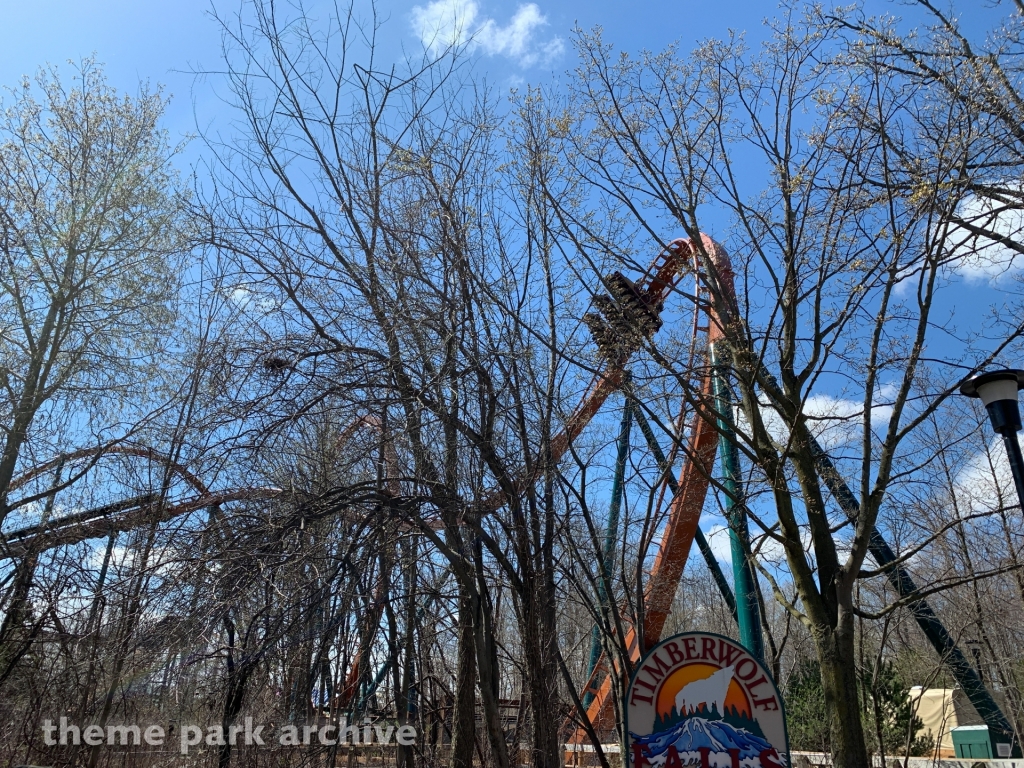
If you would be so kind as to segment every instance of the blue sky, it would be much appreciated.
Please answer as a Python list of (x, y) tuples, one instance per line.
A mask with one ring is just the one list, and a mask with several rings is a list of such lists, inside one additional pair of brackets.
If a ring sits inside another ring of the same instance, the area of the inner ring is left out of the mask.
[[(211, 18), (211, 10), (228, 17), (239, 9), (242, 0), (176, 0), (167, 3), (150, 0), (6, 0), (1, 3), (3, 23), (0, 27), (0, 88), (12, 87), (46, 63), (59, 65), (64, 74), (70, 71), (65, 62), (96, 54), (113, 86), (134, 92), (141, 81), (163, 85), (172, 99), (163, 123), (175, 141), (195, 131), (197, 122), (205, 129), (229, 118), (230, 113), (215, 92), (215, 78), (196, 80), (195, 70), (217, 70), (222, 60), (219, 25)], [(424, 41), (453, 34), (451, 18), (458, 19), (460, 32), (471, 31), (478, 40), (473, 49), (476, 72), (502, 88), (548, 80), (572, 67), (573, 55), (569, 42), (573, 27), (603, 26), (610, 41), (627, 50), (659, 49), (678, 39), (686, 51), (700, 38), (725, 35), (730, 26), (760, 35), (762, 18), (774, 10), (773, 2), (727, 1), (728, 11), (723, 13), (722, 2), (583, 2), (568, 0), (382, 0), (377, 3), (378, 15), (385, 20), (380, 47), (396, 60), (423, 51)], [(304, 0), (313, 14), (327, 12), (334, 4), (328, 0)], [(182, 166), (195, 162), (201, 151), (200, 142), (193, 142), (181, 159)], [(369, 15), (369, 0), (356, 0), (357, 11)]]
[[(543, 80), (571, 68), (573, 57), (569, 41), (574, 24), (586, 28), (603, 25), (607, 39), (625, 50), (659, 49), (676, 40), (684, 51), (706, 36), (725, 36), (730, 28), (746, 31), (752, 41), (763, 37), (762, 19), (775, 12), (775, 3), (745, 0), (637, 2), (546, 0), (524, 3), (516, 0), (380, 0), (377, 11), (386, 20), (382, 43), (395, 56), (423, 49), (422, 37), (432, 37), (431, 26), (451, 36), (450, 18), (456, 17), (476, 34), (475, 64), (493, 83), (506, 85)], [(222, 108), (208, 82), (195, 82), (191, 69), (216, 69), (220, 60), (220, 36), (216, 23), (208, 17), (212, 6), (227, 16), (239, 7), (239, 0), (177, 0), (168, 3), (149, 0), (5, 0), (0, 38), (0, 85), (10, 87), (45, 63), (59, 64), (95, 53), (104, 66), (113, 86), (133, 91), (141, 80), (164, 84), (174, 99), (165, 124), (176, 136), (194, 129), (193, 102), (202, 121), (213, 119)], [(882, 10), (902, 10), (892, 3), (877, 0), (871, 4)], [(309, 0), (314, 12), (323, 12), (328, 3)], [(356, 7), (367, 9), (369, 4), (360, 0)]]
[[(229, 13), (239, 6), (238, 0), (177, 0), (173, 3), (136, 0), (37, 0), (31, 3), (8, 0), (3, 7), (4, 24), (0, 39), (0, 82), (11, 84), (46, 61), (59, 62), (96, 52), (117, 84), (126, 87), (146, 78), (172, 84), (175, 90), (188, 90), (191, 79), (174, 73), (195, 64), (215, 65), (219, 57), (219, 34), (206, 13), (215, 5), (219, 13)], [(728, 26), (744, 29), (759, 28), (762, 17), (772, 11), (772, 3), (740, 1), (720, 2), (654, 2), (634, 3), (551, 0), (524, 3), (513, 0), (442, 0), (444, 5), (459, 12), (476, 28), (516, 31), (509, 25), (526, 21), (528, 47), (557, 38), (567, 39), (575, 23), (585, 27), (602, 24), (617, 43), (633, 50), (645, 45), (656, 49), (677, 38), (688, 43), (709, 35), (721, 35)], [(383, 0), (377, 4), (380, 14), (389, 20), (384, 32), (389, 43), (418, 44), (413, 19), (431, 13), (445, 15), (441, 4), (427, 0)], [(493, 41), (481, 51), (493, 53), (491, 65), (496, 68), (513, 67), (539, 73), (544, 65), (520, 67), (523, 57), (519, 51), (496, 51)], [(563, 56), (545, 62), (550, 70), (564, 69), (570, 61), (568, 49)]]
[[(703, 38), (727, 36), (730, 29), (744, 32), (751, 44), (765, 38), (764, 18), (776, 14), (777, 4), (752, 0), (672, 0), (641, 2), (558, 0), (380, 0), (377, 4), (378, 16), (385, 20), (380, 48), (395, 59), (422, 51), (425, 44), (471, 34), (475, 70), (499, 88), (546, 81), (572, 68), (574, 57), (570, 42), (573, 28), (604, 27), (606, 41), (633, 53), (643, 48), (659, 50), (676, 41), (684, 54)], [(68, 71), (66, 62), (94, 54), (103, 63), (112, 86), (133, 92), (141, 80), (162, 85), (173, 98), (164, 123), (175, 139), (194, 131), (197, 121), (205, 127), (228, 114), (210, 79), (196, 81), (194, 70), (216, 70), (220, 64), (220, 32), (210, 10), (228, 17), (240, 7), (242, 0), (177, 0), (168, 3), (151, 0), (7, 0), (0, 4), (4, 23), (0, 28), (0, 86), (10, 88), (48, 62)], [(867, 0), (866, 5), (872, 12), (913, 14), (913, 9), (892, 0)], [(324, 13), (333, 6), (332, 0), (304, 0), (311, 14)], [(357, 12), (368, 16), (370, 0), (356, 0)], [(1006, 9), (973, 10), (971, 16), (998, 14)], [(199, 147), (192, 147), (185, 161), (193, 160)], [(281, 8), (296, 1), (283, 0)]]

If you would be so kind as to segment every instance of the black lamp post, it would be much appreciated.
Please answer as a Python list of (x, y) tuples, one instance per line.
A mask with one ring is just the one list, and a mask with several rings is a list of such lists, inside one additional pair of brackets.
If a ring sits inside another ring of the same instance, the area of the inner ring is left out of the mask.
[[(1024, 459), (1016, 434), (1023, 428), (1018, 400), (1018, 391), (1024, 388), (1024, 370), (1007, 369), (986, 372), (969, 379), (960, 388), (961, 394), (981, 399), (989, 415), (994, 431), (1001, 435), (1008, 457), (1019, 503), (1024, 510)], [(1019, 745), (1014, 743), (1014, 733), (1000, 710), (998, 719), (993, 717), (996, 727), (983, 715), (989, 726), (990, 739), (996, 753), (994, 757), (1016, 756), (1021, 754)], [(980, 648), (974, 653), (981, 683)]]
[(961, 394), (981, 399), (987, 410), (995, 432), (1001, 435), (1009, 460), (1019, 503), (1024, 509), (1024, 459), (1016, 435), (1022, 428), (1022, 424), (1017, 394), (1019, 389), (1024, 389), (1024, 370), (1013, 369), (986, 372), (978, 375), (965, 382), (960, 389)]

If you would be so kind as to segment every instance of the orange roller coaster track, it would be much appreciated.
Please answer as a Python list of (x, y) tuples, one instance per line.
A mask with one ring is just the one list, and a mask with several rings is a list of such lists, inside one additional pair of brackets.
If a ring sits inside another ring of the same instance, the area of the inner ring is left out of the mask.
[[(617, 272), (604, 280), (613, 296), (597, 297), (594, 302), (601, 315), (591, 314), (584, 318), (609, 365), (590, 394), (571, 419), (558, 446), (564, 450), (608, 396), (620, 384), (624, 364), (645, 336), (649, 337), (661, 326), (660, 311), (685, 274), (702, 274), (704, 255), (724, 290), (731, 290), (733, 276), (731, 264), (725, 249), (704, 234), (699, 250), (690, 239), (676, 239), (659, 255), (645, 277), (634, 284)], [(660, 640), (676, 589), (687, 562), (704, 505), (715, 460), (719, 434), (712, 421), (698, 417), (692, 420), (676, 494), (671, 499), (668, 515), (644, 594), (641, 632), (629, 627), (624, 643), (633, 662)], [(613, 729), (612, 694), (613, 679), (605, 665), (598, 664), (584, 690), (592, 698), (585, 714), (598, 734)], [(704, 333), (709, 346), (723, 338), (722, 326), (712, 306), (699, 298), (701, 292), (698, 278), (691, 357), (695, 357), (697, 339)], [(713, 397), (711, 366), (703, 366), (700, 389), (703, 401)], [(569, 743), (578, 744), (589, 740), (586, 730), (578, 728)]]

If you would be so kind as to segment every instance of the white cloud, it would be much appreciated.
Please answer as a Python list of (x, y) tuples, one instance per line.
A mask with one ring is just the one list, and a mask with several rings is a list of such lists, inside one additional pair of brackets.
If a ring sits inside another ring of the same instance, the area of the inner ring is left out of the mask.
[(242, 286), (238, 286), (231, 290), (228, 296), (231, 302), (244, 309), (249, 304), (253, 294), (248, 288)]
[(276, 307), (274, 300), (246, 285), (240, 284), (230, 288), (225, 289), (224, 293), (227, 299), (239, 309), (245, 311), (251, 309), (270, 311)]
[[(803, 411), (811, 419), (812, 431), (824, 450), (829, 450), (861, 438), (863, 431), (863, 418), (864, 410), (862, 402), (825, 395), (813, 395), (807, 399)], [(872, 406), (870, 419), (872, 428), (876, 429), (887, 424), (894, 409), (890, 406), (876, 403)]]
[[(861, 438), (863, 427), (863, 402), (855, 400), (840, 398), (825, 394), (816, 394), (808, 397), (804, 404), (803, 412), (808, 419), (808, 426), (823, 449), (830, 451)], [(761, 405), (761, 416), (769, 433), (776, 442), (783, 443), (788, 439), (788, 433), (781, 415), (765, 401)], [(871, 424), (873, 429), (885, 428), (892, 413), (892, 407), (883, 401), (892, 395), (891, 388), (883, 386), (878, 392), (871, 411)], [(749, 431), (748, 423), (742, 412), (738, 412), (736, 417), (740, 430)]]
[[(968, 283), (995, 283), (1024, 274), (1024, 256), (996, 239), (971, 232), (968, 228), (950, 223), (941, 231), (934, 226), (929, 234), (933, 240), (942, 239), (946, 252), (946, 263), (952, 272), (965, 278)], [(1024, 183), (1010, 181), (999, 185), (1010, 194), (1007, 202), (971, 195), (965, 198), (956, 211), (958, 217), (971, 227), (992, 233), (995, 237), (1008, 239), (1018, 244), (1024, 244), (1024, 211), (1018, 198), (1024, 193)], [(900, 270), (896, 292), (901, 297), (913, 290), (917, 283), (914, 278), (920, 276), (924, 264), (919, 260), (907, 264)]]
[(729, 530), (726, 525), (716, 524), (707, 529), (705, 537), (712, 552), (721, 565), (731, 563), (731, 547), (729, 535)]
[[(727, 570), (731, 568), (732, 555), (729, 526), (722, 524), (714, 524), (707, 529), (705, 536), (712, 552), (721, 565)], [(782, 544), (772, 537), (762, 534), (752, 536), (751, 549), (756, 550), (758, 559), (764, 564), (771, 566), (777, 566), (785, 562), (785, 551)]]
[(979, 452), (970, 459), (954, 480), (954, 490), (961, 509), (982, 512), (998, 509), (1001, 497), (1003, 505), (1013, 505), (1017, 502), (1011, 468), (1000, 437), (993, 440), (986, 451)]
[[(962, 226), (951, 225), (945, 233), (954, 271), (962, 275), (970, 282), (996, 282), (1024, 271), (1024, 261), (1020, 254), (991, 237), (975, 234)], [(1009, 208), (1006, 203), (978, 196), (969, 196), (959, 207), (957, 214), (967, 224), (1020, 243), (1024, 241), (1024, 210)], [(1005, 185), (1012, 193), (1022, 192), (1020, 184), (1013, 183)], [(916, 270), (908, 268), (907, 273), (911, 274)]]
[(522, 67), (551, 61), (564, 51), (564, 42), (557, 36), (545, 41), (539, 41), (536, 34), (540, 28), (547, 25), (547, 20), (535, 3), (521, 4), (507, 25), (501, 26), (494, 18), (483, 18), (477, 0), (436, 0), (423, 7), (413, 7), (411, 18), (413, 29), (428, 51), (438, 52), (454, 46), (466, 45), (470, 50), (479, 50), (488, 55), (502, 55), (514, 60)]

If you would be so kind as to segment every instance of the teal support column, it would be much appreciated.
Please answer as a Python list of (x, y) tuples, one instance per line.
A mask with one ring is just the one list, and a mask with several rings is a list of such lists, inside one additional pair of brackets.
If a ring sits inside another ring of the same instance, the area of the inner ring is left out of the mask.
[[(602, 567), (598, 572), (597, 591), (601, 615), (607, 611), (609, 600), (608, 587), (611, 583), (615, 572), (615, 559), (618, 535), (618, 526), (622, 503), (625, 469), (630, 447), (630, 435), (634, 410), (632, 399), (627, 396), (624, 406), (617, 443), (617, 453), (614, 471), (610, 505), (603, 546)], [(588, 667), (588, 679), (592, 676), (601, 655), (600, 626), (596, 621), (592, 631), (590, 655)], [(585, 709), (589, 707), (594, 697), (593, 692), (587, 691), (584, 696), (583, 703)], [(628, 371), (624, 376), (624, 383), (628, 383)]]
[[(738, 623), (736, 600), (729, 584), (701, 529), (698, 524), (695, 533), (695, 541), (734, 620)], [(640, 429), (643, 434), (660, 470), (664, 473), (670, 492), (674, 498), (678, 490), (678, 485), (672, 474), (672, 470), (641, 408), (637, 407), (634, 416)]]
[(725, 492), (725, 504), (730, 533), (730, 540), (740, 641), (752, 655), (764, 662), (764, 647), (757, 595), (757, 584), (752, 562), (739, 455), (731, 422), (732, 406), (731, 394), (721, 361), (716, 353), (715, 345), (711, 345), (712, 385), (719, 437), (720, 457), (724, 476), (722, 481)]

